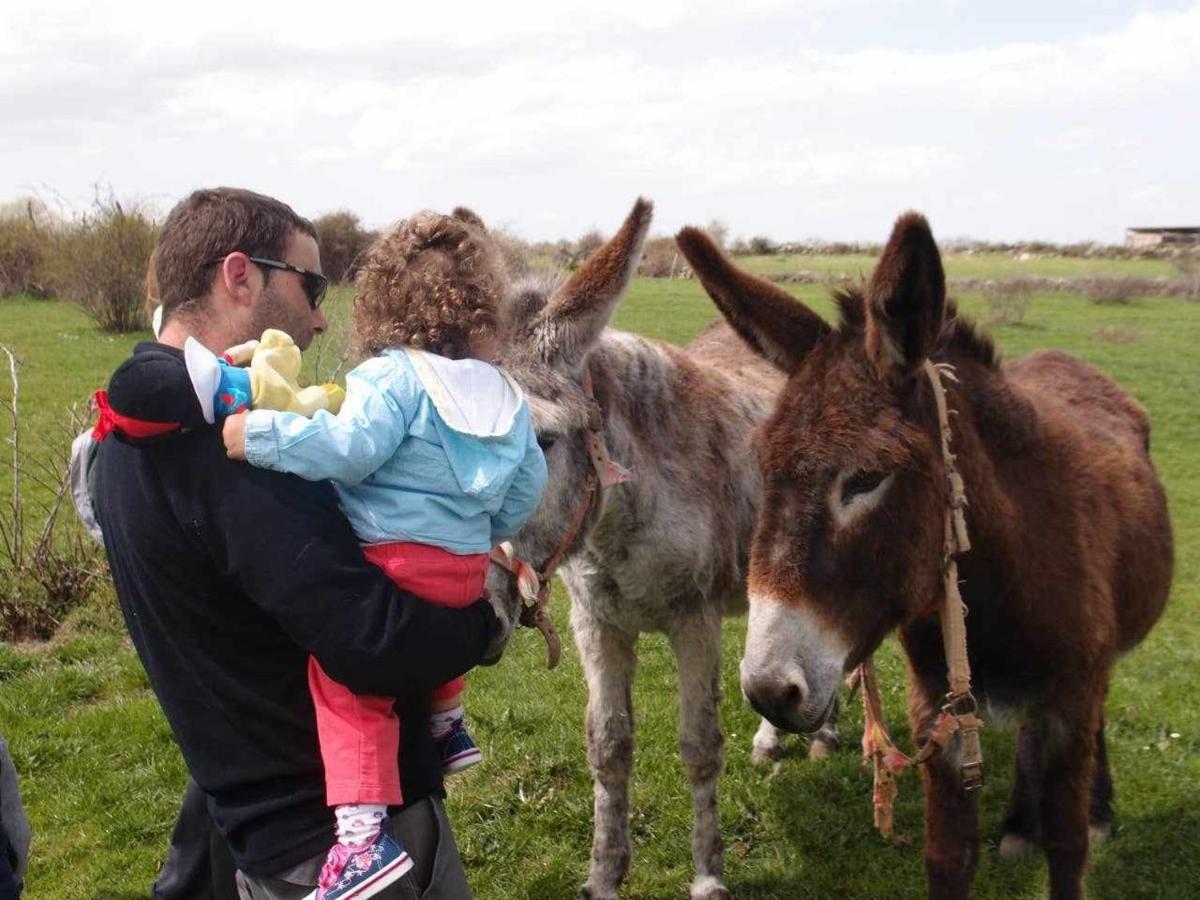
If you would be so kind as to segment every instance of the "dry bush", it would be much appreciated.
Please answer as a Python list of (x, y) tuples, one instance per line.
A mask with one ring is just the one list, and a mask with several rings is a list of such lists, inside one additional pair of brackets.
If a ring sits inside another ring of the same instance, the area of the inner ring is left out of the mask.
[(577, 266), (586, 260), (604, 245), (605, 237), (601, 232), (593, 229), (580, 237), (575, 243), (572, 265)]
[(42, 205), (37, 200), (29, 199), (12, 203), (0, 208), (0, 296), (26, 294), (45, 296), (49, 293), (45, 278), (45, 269), (49, 244), (52, 238), (51, 225)]
[(1200, 300), (1200, 256), (1179, 256), (1172, 261), (1177, 272), (1184, 296), (1191, 300)]
[(494, 228), (488, 230), (496, 242), (510, 278), (521, 279), (530, 275), (539, 268), (539, 255), (535, 247), (526, 241), (504, 229)]
[(991, 282), (981, 288), (981, 293), (988, 310), (987, 320), (993, 324), (1006, 325), (1014, 325), (1022, 322), (1032, 303), (1034, 290), (1031, 281), (1023, 278), (1013, 278)]
[(642, 275), (659, 278), (676, 277), (689, 269), (673, 238), (667, 237), (658, 237), (646, 241), (637, 272)]
[[(6, 369), (12, 393), (0, 403), (0, 412), (8, 414), (11, 455), (6, 462), (9, 468), (11, 495), (0, 506), (0, 601), (0, 641), (50, 638), (65, 619), (67, 614), (84, 603), (94, 582), (105, 570), (102, 551), (77, 522), (62, 523), (63, 504), (69, 505), (70, 489), (67, 448), (73, 435), (85, 427), (85, 413), (77, 408), (70, 409), (57, 434), (51, 434), (49, 444), (57, 449), (51, 452), (29, 452), (21, 444), (19, 363), (10, 349), (0, 346), (0, 361)], [(54, 499), (37, 509), (28, 509), (22, 490), (25, 483), (39, 486)]]
[(379, 234), (363, 228), (357, 215), (349, 211), (341, 210), (322, 215), (313, 221), (319, 246), (323, 272), (334, 282), (348, 282), (353, 280), (359, 258)]
[(779, 250), (779, 246), (776, 242), (765, 236), (759, 235), (751, 238), (748, 243), (748, 252), (752, 255), (775, 255)]
[(1091, 333), (1091, 338), (1098, 341), (1117, 344), (1126, 344), (1140, 340), (1145, 336), (1145, 332), (1137, 328), (1108, 325), (1096, 330)]
[(1091, 303), (1099, 305), (1127, 305), (1132, 303), (1136, 297), (1145, 293), (1145, 287), (1142, 283), (1145, 279), (1120, 277), (1116, 278), (1097, 278), (1090, 281), (1086, 289), (1086, 295)]
[(727, 246), (729, 234), (728, 226), (722, 221), (718, 219), (712, 219), (703, 229), (716, 244), (723, 249)]
[(127, 333), (147, 326), (144, 308), (146, 269), (158, 235), (158, 225), (148, 212), (136, 204), (124, 205), (114, 197), (98, 197), (91, 209), (57, 229), (48, 266), (48, 279), (55, 295), (81, 307), (105, 332)]

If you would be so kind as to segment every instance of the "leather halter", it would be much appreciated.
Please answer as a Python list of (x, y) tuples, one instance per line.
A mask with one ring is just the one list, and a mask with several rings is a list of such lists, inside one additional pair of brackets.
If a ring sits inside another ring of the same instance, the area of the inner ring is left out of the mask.
[(518, 590), (524, 602), (519, 620), (522, 626), (538, 628), (547, 642), (547, 667), (552, 670), (558, 663), (561, 653), (561, 642), (547, 609), (553, 576), (582, 529), (591, 511), (600, 504), (604, 490), (614, 485), (632, 481), (631, 472), (610, 459), (603, 434), (604, 412), (595, 398), (590, 370), (585, 366), (581, 380), (581, 387), (590, 405), (587, 433), (588, 453), (592, 468), (586, 476), (578, 507), (569, 527), (555, 550), (541, 568), (535, 568), (531, 563), (516, 556), (510, 542), (504, 542), (490, 551), (490, 561), (516, 576)]
[(977, 715), (977, 703), (971, 691), (964, 604), (959, 590), (956, 557), (970, 549), (964, 512), (967, 503), (963, 481), (950, 448), (951, 434), (948, 409), (942, 377), (958, 382), (951, 366), (934, 364), (926, 360), (923, 369), (933, 389), (937, 409), (942, 459), (950, 497), (943, 518), (943, 595), (940, 602), (932, 604), (940, 613), (944, 650), (947, 661), (949, 690), (930, 734), (914, 756), (909, 757), (896, 746), (887, 728), (872, 658), (868, 657), (854, 672), (850, 683), (862, 686), (864, 709), (863, 756), (872, 760), (874, 775), (873, 805), (875, 826), (885, 838), (892, 834), (894, 801), (897, 791), (896, 777), (912, 766), (928, 763), (947, 747), (957, 733), (960, 741), (959, 771), (964, 791), (975, 791), (982, 785), (983, 767), (979, 731), (982, 725)]

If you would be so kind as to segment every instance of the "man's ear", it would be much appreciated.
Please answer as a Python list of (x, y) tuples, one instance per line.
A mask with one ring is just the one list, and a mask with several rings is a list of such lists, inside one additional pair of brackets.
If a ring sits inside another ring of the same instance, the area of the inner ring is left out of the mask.
[(234, 252), (229, 254), (219, 266), (211, 288), (214, 292), (219, 291), (224, 294), (239, 307), (250, 307), (264, 287), (265, 273), (252, 263), (246, 253)]

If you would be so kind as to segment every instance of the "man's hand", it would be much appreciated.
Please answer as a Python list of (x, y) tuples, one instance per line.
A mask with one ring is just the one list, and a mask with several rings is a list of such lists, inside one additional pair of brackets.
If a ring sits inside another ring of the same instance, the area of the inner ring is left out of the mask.
[(223, 431), (223, 439), (228, 458), (239, 461), (245, 461), (245, 424), (246, 412), (229, 416), (224, 420)]

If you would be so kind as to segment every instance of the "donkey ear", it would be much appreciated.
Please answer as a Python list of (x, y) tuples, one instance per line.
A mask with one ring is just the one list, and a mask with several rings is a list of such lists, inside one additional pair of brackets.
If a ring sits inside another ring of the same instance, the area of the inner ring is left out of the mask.
[(908, 212), (898, 219), (866, 289), (867, 307), (866, 345), (868, 353), (882, 373), (898, 370), (904, 373), (911, 372), (923, 363), (934, 344), (942, 327), (945, 303), (945, 277), (939, 253), (927, 221), (917, 212)]
[(487, 231), (486, 225), (480, 217), (472, 210), (462, 206), (458, 206), (452, 212), (452, 217), (468, 223), (479, 228), (484, 231)]
[(677, 244), (703, 286), (735, 331), (760, 355), (786, 373), (794, 372), (814, 345), (831, 330), (827, 323), (802, 303), (770, 281), (742, 271), (727, 258), (706, 233), (695, 227), (686, 227), (675, 236)]
[(606, 325), (633, 276), (652, 217), (653, 203), (645, 198), (639, 198), (616, 235), (590, 256), (571, 277), (556, 290), (546, 306), (544, 317), (545, 344), (555, 359), (573, 367), (579, 364)]

